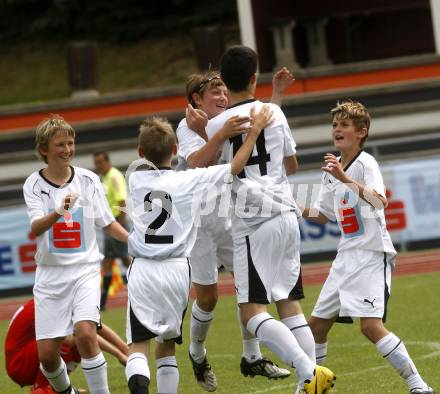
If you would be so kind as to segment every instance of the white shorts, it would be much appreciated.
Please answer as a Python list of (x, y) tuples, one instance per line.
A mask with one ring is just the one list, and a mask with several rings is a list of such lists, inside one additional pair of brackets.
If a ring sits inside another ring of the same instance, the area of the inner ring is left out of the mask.
[(234, 277), (238, 303), (249, 303), (266, 304), (285, 299), (297, 300), (303, 298), (303, 292), (300, 273), (300, 257), (299, 253), (300, 241), (299, 229), (296, 215), (292, 212), (288, 212), (279, 215), (257, 226), (254, 232), (246, 236), (234, 240)]
[(217, 217), (217, 224), (203, 225), (198, 229), (196, 241), (191, 253), (192, 282), (202, 285), (209, 285), (217, 283), (218, 279), (218, 268), (223, 265), (227, 271), (231, 272), (233, 268), (233, 242), (230, 228), (225, 218)]
[(395, 255), (387, 255), (383, 252), (357, 249), (349, 249), (338, 253), (333, 263), (329, 274), (323, 286), (311, 316), (326, 319), (331, 319), (338, 316), (363, 317), (373, 317), (382, 318), (385, 322), (387, 303), (391, 289), (391, 273), (394, 262)]
[(181, 328), (183, 319), (188, 303), (191, 280), (191, 270), (187, 258), (172, 258), (164, 260), (154, 260), (139, 258), (134, 258), (128, 272), (128, 301), (126, 334), (128, 344), (135, 342), (140, 342), (157, 337), (158, 341), (174, 339), (177, 343), (181, 343)]
[(99, 306), (100, 302), (100, 284), (101, 278), (99, 262), (90, 264), (76, 264), (60, 266), (37, 265), (35, 284), (33, 290), (35, 302), (35, 328), (37, 340), (62, 337), (72, 334), (74, 325), (80, 321), (92, 321), (99, 324), (100, 320)]

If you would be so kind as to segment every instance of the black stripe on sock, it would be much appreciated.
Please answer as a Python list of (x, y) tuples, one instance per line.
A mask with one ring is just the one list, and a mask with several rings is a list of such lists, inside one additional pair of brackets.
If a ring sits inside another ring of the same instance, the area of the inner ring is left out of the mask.
[(273, 318), (271, 317), (269, 318), (268, 318), (262, 321), (257, 327), (255, 331), (255, 337), (257, 337), (258, 330), (260, 329), (261, 325), (268, 321), (269, 320), (273, 320)]
[(177, 365), (163, 364), (165, 365), (158, 366), (157, 369), (159, 369), (163, 367), (172, 367), (178, 369), (178, 366)]
[[(52, 380), (58, 378), (60, 376), (64, 373), (65, 367), (63, 367), (59, 374), (53, 377), (48, 378), (46, 377), (48, 379)], [(45, 371), (47, 372), (46, 369)]]
[(296, 327), (291, 328), (290, 330), (293, 331), (300, 328), (309, 327), (309, 325), (307, 324), (303, 324), (305, 325), (301, 325)]
[(316, 360), (320, 360), (325, 358), (327, 355), (326, 353), (325, 355), (321, 356), (317, 357), (319, 356), (316, 356)]
[(402, 342), (403, 341), (399, 340), (398, 344), (387, 354), (382, 357), (385, 358), (386, 358), (399, 347)]
[(139, 359), (146, 360), (142, 357), (136, 356), (138, 357), (129, 358), (131, 359), (127, 360), (127, 363), (131, 361), (137, 359)]
[(100, 368), (106, 364), (106, 361), (104, 361), (104, 362), (97, 366), (88, 368), (83, 367), (81, 368), (85, 371), (88, 371)]
[(208, 323), (212, 321), (214, 319), (212, 318), (208, 320), (203, 320), (197, 318), (197, 316), (196, 318), (192, 312), (192, 317), (196, 320), (201, 323)]

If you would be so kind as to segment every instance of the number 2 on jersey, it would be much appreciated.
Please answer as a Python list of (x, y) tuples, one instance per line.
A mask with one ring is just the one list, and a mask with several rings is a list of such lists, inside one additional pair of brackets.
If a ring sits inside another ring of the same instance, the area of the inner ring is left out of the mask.
[(153, 208), (152, 204), (153, 200), (160, 200), (162, 205), (161, 213), (157, 216), (155, 220), (150, 223), (146, 230), (145, 237), (145, 243), (156, 244), (168, 244), (173, 243), (173, 235), (156, 235), (157, 232), (172, 215), (172, 201), (171, 196), (167, 193), (163, 191), (152, 191), (145, 195), (144, 200), (144, 208), (145, 212), (151, 212)]
[[(267, 175), (267, 167), (266, 163), (270, 161), (270, 154), (267, 152), (265, 144), (265, 138), (264, 134), (265, 130), (263, 129), (259, 135), (255, 144), (257, 151), (257, 155), (253, 155), (247, 160), (246, 166), (258, 164), (260, 173), (262, 175)], [(233, 147), (233, 155), (235, 156), (238, 151), (243, 143), (242, 134), (229, 139)], [(246, 178), (245, 169), (244, 168), (237, 176), (240, 178)]]

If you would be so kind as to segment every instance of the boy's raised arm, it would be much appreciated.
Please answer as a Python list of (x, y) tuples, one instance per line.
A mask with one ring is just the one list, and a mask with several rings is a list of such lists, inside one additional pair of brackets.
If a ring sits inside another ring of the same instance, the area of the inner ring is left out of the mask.
[(384, 209), (388, 204), (386, 197), (379, 194), (374, 190), (354, 180), (347, 176), (343, 169), (341, 164), (336, 157), (336, 156), (328, 152), (324, 157), (326, 165), (322, 167), (322, 171), (329, 173), (352, 189), (355, 192), (365, 201), (369, 204), (376, 209)]
[(220, 130), (216, 132), (210, 140), (200, 149), (189, 156), (187, 160), (189, 168), (206, 167), (217, 163), (218, 159), (218, 153), (226, 139), (231, 138), (237, 135), (246, 133), (249, 128), (242, 125), (249, 122), (250, 118), (246, 117), (233, 116), (228, 119)]

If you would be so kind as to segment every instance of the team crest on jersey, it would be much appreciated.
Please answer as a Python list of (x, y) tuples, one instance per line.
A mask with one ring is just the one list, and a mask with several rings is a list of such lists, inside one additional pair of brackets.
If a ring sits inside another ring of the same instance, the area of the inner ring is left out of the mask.
[(365, 231), (358, 203), (356, 202), (355, 204), (351, 203), (351, 199), (354, 197), (347, 191), (338, 200), (338, 209), (339, 217), (338, 219), (340, 223), (344, 237), (347, 238), (357, 237), (358, 236), (364, 234)]
[(52, 253), (76, 253), (85, 251), (85, 246), (83, 228), (83, 208), (79, 207), (72, 212), (67, 212), (67, 214), (59, 218), (57, 222), (52, 227), (49, 232), (49, 251)]

